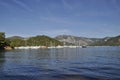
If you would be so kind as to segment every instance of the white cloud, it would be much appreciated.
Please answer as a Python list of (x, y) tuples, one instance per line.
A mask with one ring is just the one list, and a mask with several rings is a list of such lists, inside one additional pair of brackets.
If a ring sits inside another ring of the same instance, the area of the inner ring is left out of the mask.
[(14, 0), (14, 2), (24, 9), (30, 12), (32, 12), (32, 9), (26, 4), (19, 0)]

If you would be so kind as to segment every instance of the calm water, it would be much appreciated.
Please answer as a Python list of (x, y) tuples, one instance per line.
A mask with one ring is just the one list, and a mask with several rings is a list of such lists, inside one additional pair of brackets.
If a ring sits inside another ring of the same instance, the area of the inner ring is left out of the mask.
[(2, 52), (0, 52), (0, 80), (120, 80), (120, 47), (89, 47), (87, 48), (81, 48), (71, 49), (67, 48), (61, 49), (48, 49), (30, 50), (17, 50)]

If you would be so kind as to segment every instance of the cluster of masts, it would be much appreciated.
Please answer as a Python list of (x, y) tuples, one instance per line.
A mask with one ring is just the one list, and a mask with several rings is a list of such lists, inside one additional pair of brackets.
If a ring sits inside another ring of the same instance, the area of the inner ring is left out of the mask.
[[(80, 46), (80, 45), (79, 41), (74, 47), (73, 45), (69, 46), (71, 45), (67, 46), (66, 44), (66, 40), (64, 38), (63, 44), (65, 45), (61, 46), (59, 45), (57, 46), (53, 46), (55, 45), (55, 42), (54, 45), (53, 44), (51, 41), (51, 46), (50, 47), (46, 46), (25, 46), (15, 47), (15, 49), (46, 49), (59, 48), (86, 48), (88, 46), (84, 45)], [(76, 41), (71, 37), (73, 40), (75, 44)], [(24, 43), (27, 44), (27, 42)], [(78, 44), (78, 45), (77, 46), (77, 44)]]
[(43, 46), (23, 46), (19, 47), (15, 47), (15, 49), (46, 49), (49, 48), (47, 49), (58, 48), (85, 48), (87, 46), (49, 46), (51, 47)]

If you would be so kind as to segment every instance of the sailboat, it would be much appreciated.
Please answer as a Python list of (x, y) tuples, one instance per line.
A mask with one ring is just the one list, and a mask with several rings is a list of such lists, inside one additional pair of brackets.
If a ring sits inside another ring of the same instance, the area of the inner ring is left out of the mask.
[(83, 45), (82, 48), (87, 48), (87, 46), (85, 45)]

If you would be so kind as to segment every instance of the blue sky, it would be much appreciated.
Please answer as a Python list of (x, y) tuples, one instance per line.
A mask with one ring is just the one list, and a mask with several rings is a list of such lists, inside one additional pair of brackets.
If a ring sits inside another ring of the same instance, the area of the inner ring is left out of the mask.
[(5, 32), (7, 37), (16, 35), (26, 37), (38, 35), (47, 35), (53, 37), (63, 34), (79, 36), (86, 37), (95, 37), (99, 38), (109, 36), (115, 36), (120, 35), (120, 0), (0, 0), (0, 32)]

